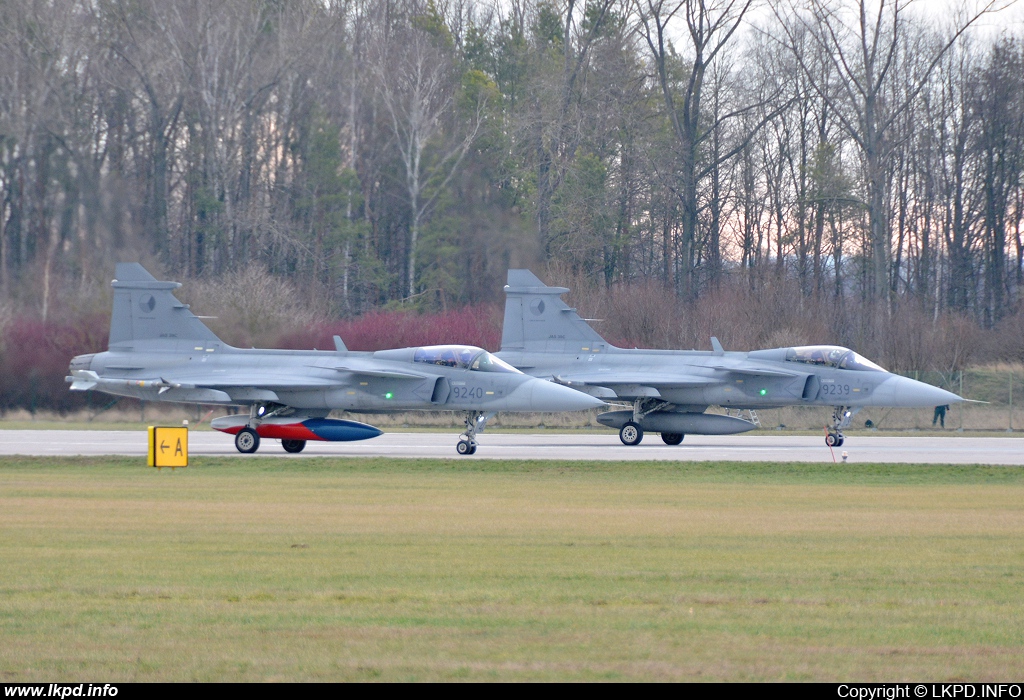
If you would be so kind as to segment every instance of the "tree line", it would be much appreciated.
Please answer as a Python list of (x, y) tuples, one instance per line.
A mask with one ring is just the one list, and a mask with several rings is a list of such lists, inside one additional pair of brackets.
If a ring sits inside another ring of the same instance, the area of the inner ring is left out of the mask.
[(1013, 30), (975, 32), (997, 6), (961, 7), (953, 18), (918, 12), (900, 0), (813, 0), (758, 6), (747, 0), (4, 0), (0, 11), (0, 300), (46, 317), (101, 297), (117, 260), (139, 259), (173, 278), (213, 280), (251, 269), (294, 286), (307, 308), (327, 317), (352, 316), (392, 303), (433, 310), (498, 300), (506, 268), (525, 265), (600, 291), (637, 286), (692, 308), (710, 299), (775, 300), (778, 313), (805, 308), (839, 320), (827, 327), (842, 341), (850, 318), (862, 313), (879, 320), (962, 318), (989, 330), (1018, 313), (1024, 274), (1024, 44)]

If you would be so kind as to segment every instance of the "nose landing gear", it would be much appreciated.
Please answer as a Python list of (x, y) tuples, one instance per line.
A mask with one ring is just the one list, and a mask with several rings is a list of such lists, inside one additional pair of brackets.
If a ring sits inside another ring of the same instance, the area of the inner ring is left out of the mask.
[(860, 408), (852, 408), (844, 406), (837, 406), (834, 410), (831, 429), (827, 432), (825, 440), (827, 446), (832, 447), (841, 447), (844, 443), (845, 439), (842, 430), (850, 425), (853, 416)]
[(466, 430), (460, 435), (460, 439), (456, 446), (456, 450), (459, 455), (467, 456), (475, 453), (478, 446), (476, 439), (476, 434), (483, 431), (488, 420), (493, 417), (494, 413), (472, 412), (465, 413), (465, 420)]

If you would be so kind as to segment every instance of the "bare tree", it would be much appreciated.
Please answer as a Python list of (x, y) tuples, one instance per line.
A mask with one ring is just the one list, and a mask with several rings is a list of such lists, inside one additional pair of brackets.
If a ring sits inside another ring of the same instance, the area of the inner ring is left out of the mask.
[(138, 96), (147, 113), (143, 152), (145, 166), (142, 173), (147, 184), (146, 201), (142, 209), (143, 230), (151, 237), (155, 250), (164, 251), (170, 240), (168, 214), (173, 143), (178, 134), (179, 118), (185, 98), (184, 79), (176, 65), (173, 50), (173, 36), (167, 32), (168, 20), (160, 15), (173, 11), (169, 3), (151, 0), (131, 4), (115, 4), (110, 7), (110, 47), (126, 70), (115, 74), (113, 81), (126, 93)]
[[(699, 190), (701, 182), (725, 162), (741, 152), (761, 127), (777, 116), (784, 106), (778, 104), (778, 94), (758, 95), (752, 103), (717, 112), (709, 122), (704, 93), (708, 72), (732, 41), (754, 3), (753, 0), (721, 0), (709, 3), (704, 0), (635, 0), (640, 31), (649, 49), (668, 120), (675, 138), (678, 158), (678, 177), (672, 188), (681, 203), (682, 226), (680, 252), (683, 273), (682, 286), (684, 294), (692, 299), (698, 292), (694, 271), (698, 252)], [(709, 141), (717, 135), (719, 126), (769, 104), (776, 104), (737, 137), (730, 149), (715, 148), (709, 158), (705, 152)], [(680, 22), (686, 48), (686, 53), (678, 57), (670, 39)]]
[[(867, 291), (872, 298), (889, 299), (889, 275), (891, 236), (887, 197), (887, 171), (897, 143), (891, 132), (898, 119), (917, 97), (940, 59), (965, 31), (981, 17), (997, 8), (996, 0), (991, 0), (955, 28), (947, 39), (917, 56), (905, 51), (910, 27), (907, 15), (908, 0), (856, 0), (852, 11), (832, 0), (810, 0), (810, 14), (800, 12), (791, 4), (788, 17), (780, 6), (775, 12), (797, 59), (814, 89), (826, 101), (862, 154), (865, 187), (870, 261)], [(840, 87), (838, 94), (820, 80), (820, 73), (809, 64), (797, 38), (797, 27), (804, 29), (833, 65)], [(898, 77), (900, 60), (913, 60), (919, 63), (910, 84), (901, 90), (895, 90), (891, 83)]]
[(990, 327), (1007, 314), (1008, 284), (1006, 254), (1008, 229), (1020, 229), (1019, 214), (1012, 226), (1010, 219), (1013, 215), (1012, 200), (1022, 185), (1021, 179), (1024, 172), (1024, 85), (1021, 80), (1024, 64), (1018, 42), (1003, 39), (993, 47), (988, 64), (980, 75), (978, 101), (979, 123), (978, 146), (982, 176), (981, 183), (984, 204), (983, 215), (986, 249), (985, 270), (984, 323)]
[(391, 29), (379, 43), (374, 68), (380, 98), (390, 120), (400, 159), (405, 171), (405, 185), (410, 207), (410, 222), (406, 261), (406, 293), (410, 297), (417, 293), (416, 276), (416, 255), (422, 224), (441, 193), (453, 177), (479, 131), (484, 107), (482, 101), (473, 106), (473, 113), (461, 131), (451, 123), (459, 91), (460, 69), (444, 39), (414, 25)]

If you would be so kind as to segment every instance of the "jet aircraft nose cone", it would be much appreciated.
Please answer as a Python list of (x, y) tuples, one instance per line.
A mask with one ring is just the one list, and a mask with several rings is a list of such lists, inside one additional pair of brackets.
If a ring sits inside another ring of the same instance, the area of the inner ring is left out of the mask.
[(878, 405), (884, 405), (898, 407), (930, 407), (958, 403), (965, 400), (956, 394), (928, 384), (905, 377), (893, 376), (880, 384), (874, 394), (874, 398)]
[(510, 398), (519, 399), (525, 399), (528, 404), (527, 410), (539, 412), (557, 412), (585, 410), (604, 406), (606, 404), (601, 400), (579, 391), (541, 379), (535, 379), (517, 388)]

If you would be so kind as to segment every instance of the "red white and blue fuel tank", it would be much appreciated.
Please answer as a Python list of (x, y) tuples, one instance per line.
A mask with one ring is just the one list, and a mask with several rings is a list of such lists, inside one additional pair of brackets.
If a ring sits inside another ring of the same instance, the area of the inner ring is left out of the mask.
[[(333, 442), (365, 440), (381, 435), (382, 431), (371, 425), (354, 421), (325, 418), (299, 418), (286, 416), (260, 419), (253, 427), (261, 438), (288, 440), (314, 441), (329, 441)], [(241, 431), (251, 421), (248, 416), (237, 415), (220, 417), (211, 421), (211, 427), (219, 431), (234, 435)]]

